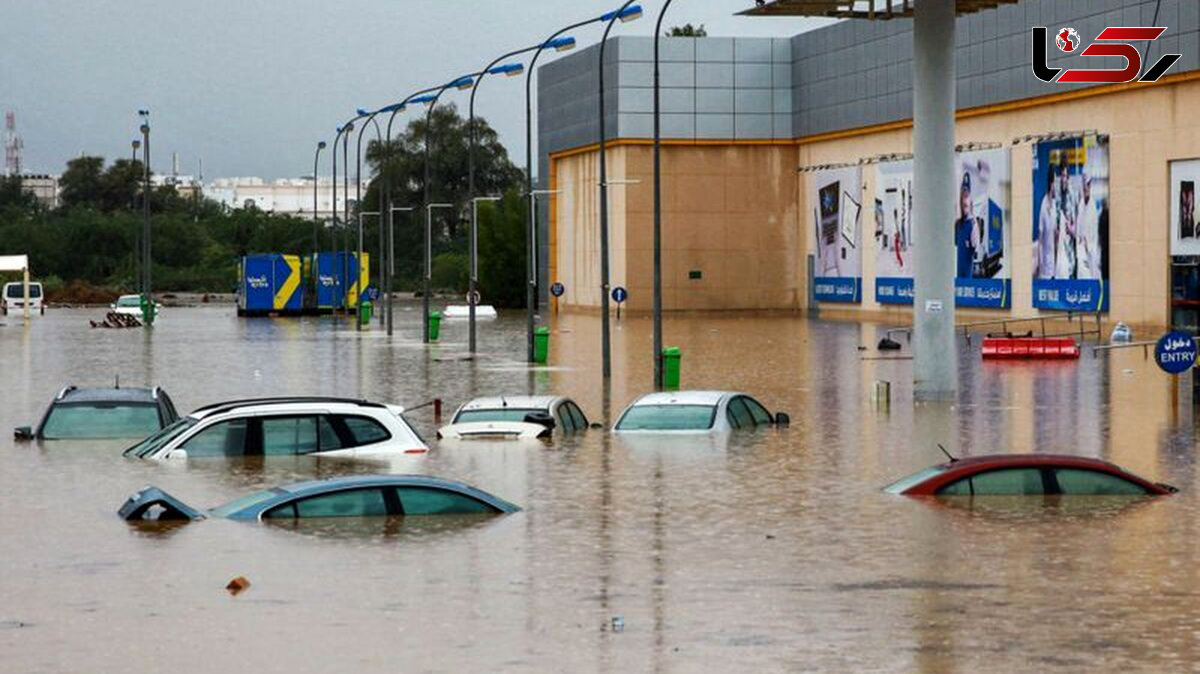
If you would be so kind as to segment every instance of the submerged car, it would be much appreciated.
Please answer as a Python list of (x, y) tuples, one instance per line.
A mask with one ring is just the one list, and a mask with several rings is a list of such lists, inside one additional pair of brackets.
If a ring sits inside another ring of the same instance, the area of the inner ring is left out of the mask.
[[(111, 310), (118, 314), (135, 316), (140, 319), (143, 315), (141, 300), (141, 295), (132, 294), (119, 296), (116, 301), (110, 305)], [(155, 303), (155, 310), (161, 310), (162, 307), (161, 303)]]
[(126, 521), (200, 520), (211, 517), (248, 521), (313, 518), (360, 517), (388, 517), (456, 514), (499, 514), (520, 511), (519, 507), (495, 496), (460, 482), (435, 477), (414, 475), (381, 475), (345, 477), (296, 483), (256, 492), (207, 511), (195, 509), (156, 487), (148, 486), (131, 495), (117, 512)]
[[(3, 291), (0, 295), (0, 313), (7, 315), (15, 313), (23, 313), (25, 305), (25, 289), (22, 282), (10, 282), (3, 285)], [(28, 286), (29, 308), (31, 314), (45, 315), (45, 308), (43, 287), (40, 282), (30, 282)]]
[(614, 428), (615, 432), (720, 432), (769, 426), (788, 426), (791, 418), (784, 412), (771, 413), (759, 402), (745, 393), (726, 391), (680, 391), (645, 394), (626, 407)]
[(229, 401), (202, 407), (125, 451), (127, 457), (154, 459), (312, 455), (346, 457), (401, 455), (424, 455), (429, 449), (403, 416), (404, 407), (362, 400), (322, 397), (284, 397)]
[(144, 438), (175, 422), (179, 417), (170, 398), (161, 388), (80, 388), (68, 385), (58, 393), (36, 427), (25, 426), (14, 429), (15, 438), (23, 440), (47, 440)]
[(1142, 496), (1171, 494), (1179, 491), (1175, 487), (1146, 480), (1106, 461), (1078, 456), (1049, 454), (1025, 454), (1021, 455), (994, 455), (957, 459), (925, 469), (895, 482), (884, 488), (884, 492), (915, 496), (1066, 495)]
[(589, 429), (589, 421), (578, 405), (569, 398), (558, 396), (498, 396), (473, 399), (459, 407), (449, 424), (438, 430), (438, 437), (444, 439), (495, 438), (529, 439), (550, 437), (555, 430), (569, 434)]

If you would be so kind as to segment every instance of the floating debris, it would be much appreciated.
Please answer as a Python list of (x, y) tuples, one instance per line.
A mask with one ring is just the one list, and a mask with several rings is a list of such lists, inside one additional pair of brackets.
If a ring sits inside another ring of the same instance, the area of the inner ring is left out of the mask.
[(618, 632), (623, 632), (625, 624), (622, 616), (613, 616), (611, 619), (611, 631), (615, 633)]
[(131, 328), (142, 327), (141, 321), (135, 316), (128, 314), (122, 314), (114, 312), (109, 312), (103, 321), (89, 321), (92, 328)]
[(243, 576), (240, 576), (233, 579), (227, 584), (225, 589), (229, 591), (231, 595), (235, 596), (249, 588), (251, 584), (250, 581)]

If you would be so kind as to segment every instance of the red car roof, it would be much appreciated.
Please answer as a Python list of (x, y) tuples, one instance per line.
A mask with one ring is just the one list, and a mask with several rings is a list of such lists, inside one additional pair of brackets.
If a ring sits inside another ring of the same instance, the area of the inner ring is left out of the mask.
[(1173, 494), (1173, 489), (1137, 476), (1110, 462), (1093, 458), (1072, 455), (1035, 453), (1031, 454), (1003, 454), (968, 457), (937, 465), (943, 472), (933, 475), (903, 491), (904, 495), (933, 495), (944, 486), (963, 478), (992, 470), (1006, 468), (1047, 467), (1075, 468), (1100, 472), (1120, 477), (1143, 487), (1153, 494)]

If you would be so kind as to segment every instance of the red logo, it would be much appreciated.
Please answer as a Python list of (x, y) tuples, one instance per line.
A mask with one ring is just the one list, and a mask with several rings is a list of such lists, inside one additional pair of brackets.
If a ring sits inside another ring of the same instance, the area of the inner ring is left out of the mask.
[(1075, 51), (1079, 44), (1079, 37), (1077, 32), (1074, 28), (1068, 27), (1061, 30), (1056, 36), (1056, 45), (1061, 51), (1069, 53)]
[[(1074, 69), (1052, 68), (1047, 65), (1047, 42), (1048, 32), (1046, 27), (1033, 27), (1033, 53), (1032, 68), (1035, 76), (1045, 82), (1074, 83), (1096, 83), (1155, 82), (1181, 58), (1181, 54), (1164, 54), (1139, 79), (1142, 69), (1142, 57), (1138, 49), (1130, 43), (1157, 40), (1165, 31), (1166, 27), (1107, 27), (1098, 35), (1095, 42), (1078, 53), (1082, 56), (1119, 56), (1125, 59), (1126, 67), (1122, 69)], [(1077, 53), (1080, 42), (1077, 32), (1072, 28), (1064, 28), (1054, 36), (1056, 44), (1061, 51), (1071, 54)]]

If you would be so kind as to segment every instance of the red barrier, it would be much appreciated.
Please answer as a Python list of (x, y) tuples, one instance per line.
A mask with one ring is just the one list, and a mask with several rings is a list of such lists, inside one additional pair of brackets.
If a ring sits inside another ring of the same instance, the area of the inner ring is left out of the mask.
[(1080, 347), (1074, 339), (1067, 337), (1058, 337), (1054, 338), (984, 338), (982, 346), (982, 355), (984, 359), (1078, 359), (1080, 355)]

